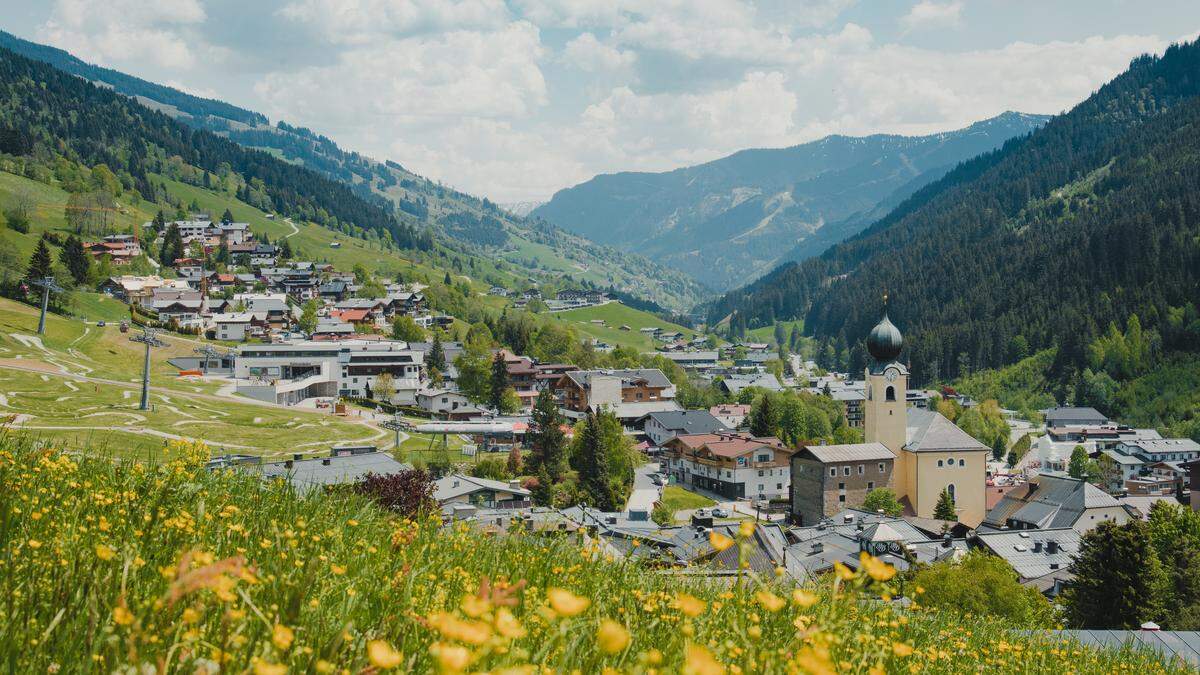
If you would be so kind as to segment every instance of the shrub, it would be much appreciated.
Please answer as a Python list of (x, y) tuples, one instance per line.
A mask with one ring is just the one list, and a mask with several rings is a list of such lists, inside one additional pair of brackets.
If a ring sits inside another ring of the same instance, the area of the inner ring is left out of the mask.
[(428, 472), (416, 469), (385, 475), (369, 474), (354, 486), (357, 493), (368, 497), (383, 508), (404, 516), (417, 517), (436, 508), (437, 504), (433, 497), (433, 480)]

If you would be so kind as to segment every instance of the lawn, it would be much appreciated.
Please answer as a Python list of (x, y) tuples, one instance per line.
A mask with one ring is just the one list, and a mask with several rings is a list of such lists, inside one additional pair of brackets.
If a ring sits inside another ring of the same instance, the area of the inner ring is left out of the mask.
[(709, 498), (675, 485), (669, 485), (664, 488), (660, 501), (663, 505), (673, 513), (682, 510), (704, 508), (715, 506), (716, 502)]
[[(663, 320), (651, 313), (635, 309), (615, 301), (600, 305), (545, 314), (555, 320), (568, 321), (574, 324), (581, 333), (615, 346), (628, 346), (645, 351), (653, 350), (655, 346), (654, 340), (638, 330), (644, 327), (658, 327), (668, 331), (678, 331), (689, 337), (696, 336), (695, 331)], [(629, 326), (630, 330), (626, 331), (619, 329), (623, 325)], [(592, 323), (593, 320), (602, 320), (603, 324)]]
[[(775, 343), (774, 332), (774, 324), (746, 331), (746, 341), (758, 342)], [(790, 339), (793, 327), (798, 327), (802, 334), (804, 329), (802, 318), (797, 320), (783, 321), (778, 322), (783, 325), (785, 339)]]

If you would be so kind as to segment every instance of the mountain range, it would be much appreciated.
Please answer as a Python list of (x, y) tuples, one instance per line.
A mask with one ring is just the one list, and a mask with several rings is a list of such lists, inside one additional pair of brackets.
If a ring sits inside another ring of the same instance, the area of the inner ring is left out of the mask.
[(1008, 112), (959, 130), (923, 136), (876, 135), (855, 137), (837, 135), (783, 149), (749, 149), (703, 164), (660, 173), (628, 172), (600, 175), (584, 183), (561, 191), (530, 213), (599, 243), (643, 254), (686, 273), (709, 286), (723, 290), (749, 282), (783, 262), (811, 257), (866, 226), (922, 187), (938, 179), (960, 162), (1001, 146), (1008, 139), (1024, 135), (1046, 123), (1047, 116)]
[(678, 311), (711, 297), (712, 292), (687, 275), (643, 257), (598, 244), (539, 219), (508, 211), (489, 201), (456, 190), (405, 169), (402, 164), (390, 160), (380, 161), (340, 148), (335, 141), (310, 130), (278, 120), (273, 126), (265, 115), (218, 100), (203, 98), (116, 71), (87, 63), (60, 49), (30, 42), (0, 30), (0, 47), (124, 94), (195, 129), (206, 130), (251, 149), (260, 150), (291, 163), (308, 168), (341, 183), (364, 200), (393, 212), (401, 223), (416, 230), (428, 229), (451, 249), (508, 263), (531, 283), (552, 279), (561, 284), (573, 283), (611, 289)]
[(1200, 350), (1200, 321), (1196, 321), (1200, 284), (1200, 85), (1200, 44), (1193, 42), (1169, 47), (1161, 57), (1145, 55), (1084, 101), (1027, 136), (1013, 138), (1001, 148), (964, 163), (920, 190), (859, 234), (816, 257), (783, 266), (746, 287), (727, 294), (707, 308), (710, 322), (729, 322), (734, 333), (784, 319), (803, 318), (806, 332), (861, 355), (860, 339), (879, 318), (888, 292), (887, 314), (905, 331), (906, 359), (921, 365), (921, 380), (948, 378), (1003, 364), (1027, 350), (1058, 346), (1059, 372), (1080, 372), (1095, 358), (1095, 340), (1126, 325), (1152, 331), (1161, 344)]

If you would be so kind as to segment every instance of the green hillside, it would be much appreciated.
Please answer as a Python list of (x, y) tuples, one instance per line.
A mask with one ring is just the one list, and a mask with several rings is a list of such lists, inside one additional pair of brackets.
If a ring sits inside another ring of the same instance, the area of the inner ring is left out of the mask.
[(702, 577), (667, 575), (639, 564), (612, 561), (582, 532), (543, 536), (516, 531), (488, 536), (464, 526), (440, 527), (437, 519), (393, 515), (352, 492), (300, 496), (281, 481), (264, 487), (257, 477), (203, 470), (206, 449), (177, 444), (177, 460), (164, 464), (112, 462), (108, 457), (39, 451), (11, 434), (0, 438), (0, 514), (0, 544), (8, 602), (0, 606), (0, 657), (12, 672), (120, 672), (169, 664), (180, 672), (356, 672), (581, 672), (790, 673), (963, 672), (1184, 673), (1188, 669), (1147, 652), (1097, 650), (1066, 641), (1023, 634), (1002, 621), (921, 609), (917, 591), (910, 606), (872, 600), (901, 588), (885, 567), (797, 588), (772, 577), (746, 573), (740, 583), (714, 583)]
[[(665, 321), (650, 313), (629, 307), (619, 302), (614, 301), (601, 305), (550, 313), (545, 315), (556, 320), (573, 323), (579, 332), (614, 346), (628, 346), (643, 350), (652, 350), (656, 342), (649, 336), (638, 331), (645, 327), (657, 327), (669, 332), (680, 332), (689, 337), (696, 336), (696, 332), (679, 325)], [(630, 330), (621, 330), (621, 326), (628, 326)], [(597, 320), (602, 321), (601, 325), (593, 322)]]

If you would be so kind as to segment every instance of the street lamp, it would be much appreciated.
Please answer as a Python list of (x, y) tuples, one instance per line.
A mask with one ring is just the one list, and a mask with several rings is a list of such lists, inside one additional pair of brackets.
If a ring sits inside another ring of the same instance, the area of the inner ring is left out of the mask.
[(43, 288), (43, 294), (40, 317), (37, 332), (39, 335), (45, 333), (45, 323), (48, 306), (49, 296), (51, 292), (61, 293), (65, 291), (57, 283), (53, 277), (48, 276), (41, 279), (31, 281), (30, 284)]
[(157, 331), (151, 328), (143, 328), (143, 334), (129, 338), (132, 341), (145, 344), (145, 349), (142, 392), (140, 406), (140, 410), (149, 410), (150, 355), (151, 347), (165, 347), (166, 343), (161, 340), (157, 337)]

